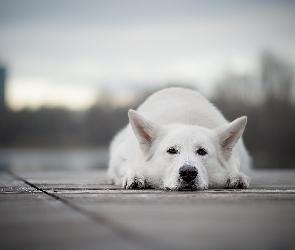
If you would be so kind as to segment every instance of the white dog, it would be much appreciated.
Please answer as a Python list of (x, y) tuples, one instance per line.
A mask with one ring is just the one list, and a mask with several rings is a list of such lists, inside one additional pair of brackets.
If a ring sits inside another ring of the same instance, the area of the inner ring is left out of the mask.
[(128, 113), (130, 124), (119, 133), (111, 143), (110, 152), (110, 163), (108, 173), (109, 179), (113, 184), (120, 185), (127, 189), (148, 188), (175, 190), (196, 190), (212, 188), (249, 188), (249, 178), (240, 170), (246, 171), (250, 166), (250, 159), (241, 138), (247, 121), (246, 117), (239, 118), (230, 123), (222, 115), (211, 103), (196, 91), (180, 88), (169, 88), (157, 92), (149, 97), (138, 109), (138, 112), (130, 109)]

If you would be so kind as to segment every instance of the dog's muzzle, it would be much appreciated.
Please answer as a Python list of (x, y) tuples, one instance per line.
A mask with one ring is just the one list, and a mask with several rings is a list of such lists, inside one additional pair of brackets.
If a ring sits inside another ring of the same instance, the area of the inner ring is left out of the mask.
[(197, 181), (198, 171), (196, 167), (189, 165), (183, 165), (179, 170), (179, 176), (180, 188), (178, 189), (190, 189), (192, 190), (197, 189)]

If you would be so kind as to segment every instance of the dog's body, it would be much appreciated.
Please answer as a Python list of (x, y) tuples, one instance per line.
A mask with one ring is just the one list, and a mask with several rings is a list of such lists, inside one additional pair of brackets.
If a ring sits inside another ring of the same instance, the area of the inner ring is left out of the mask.
[(130, 124), (115, 137), (110, 148), (110, 163), (108, 175), (111, 182), (129, 189), (136, 188), (155, 188), (176, 190), (191, 189), (224, 188), (247, 188), (249, 184), (248, 177), (241, 172), (250, 168), (250, 159), (244, 146), (241, 137), (246, 124), (246, 117), (241, 117), (230, 123), (221, 114), (211, 103), (196, 91), (180, 88), (169, 88), (157, 92), (149, 97), (136, 111), (132, 110), (128, 112)]

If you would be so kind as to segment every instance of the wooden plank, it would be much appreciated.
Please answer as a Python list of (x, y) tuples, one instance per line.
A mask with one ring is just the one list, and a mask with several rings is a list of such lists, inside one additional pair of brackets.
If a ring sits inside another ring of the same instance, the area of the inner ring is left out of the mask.
[(74, 250), (87, 249), (147, 249), (127, 240), (102, 224), (98, 223), (82, 213), (73, 209), (59, 200), (33, 188), (29, 185), (12, 177), (6, 173), (0, 173), (0, 249), (64, 249)]
[[(295, 245), (293, 234), (295, 227), (295, 170), (287, 171), (256, 171), (252, 173), (253, 180), (251, 188), (247, 190), (215, 190), (188, 192), (176, 192), (157, 190), (124, 190), (120, 187), (106, 185), (106, 171), (76, 172), (44, 172), (32, 173), (26, 172), (18, 174), (68, 205), (78, 209), (80, 213), (89, 215), (97, 223), (101, 222), (116, 233), (125, 231), (129, 233), (127, 241), (131, 244), (138, 244), (144, 247), (154, 244), (152, 249), (231, 249), (235, 248), (244, 249), (293, 249)], [(142, 240), (143, 236), (147, 240)]]

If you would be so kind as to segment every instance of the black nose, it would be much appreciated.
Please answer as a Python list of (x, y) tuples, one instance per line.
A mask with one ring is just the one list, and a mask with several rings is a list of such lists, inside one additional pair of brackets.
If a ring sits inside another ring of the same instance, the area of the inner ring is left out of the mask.
[(189, 182), (193, 180), (197, 177), (198, 173), (198, 171), (196, 167), (189, 165), (186, 165), (182, 166), (179, 170), (179, 174), (182, 179), (183, 180), (187, 182)]

